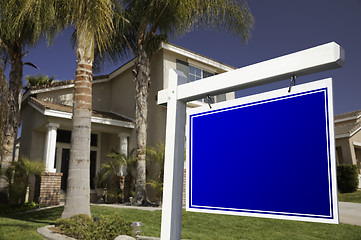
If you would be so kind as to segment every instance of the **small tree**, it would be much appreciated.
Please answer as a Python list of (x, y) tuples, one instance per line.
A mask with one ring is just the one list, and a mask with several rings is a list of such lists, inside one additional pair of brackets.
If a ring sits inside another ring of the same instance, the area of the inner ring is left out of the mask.
[(111, 153), (106, 156), (110, 157), (102, 166), (101, 172), (103, 173), (103, 177), (112, 179), (113, 184), (111, 188), (109, 189), (108, 193), (111, 197), (115, 199), (116, 203), (117, 201), (126, 199), (126, 194), (132, 186), (128, 184), (126, 184), (128, 179), (127, 178), (128, 175), (131, 175), (131, 168), (133, 164), (134, 166), (135, 159), (132, 155), (128, 156), (124, 154), (116, 152)]
[(19, 205), (25, 202), (26, 190), (29, 184), (29, 176), (33, 174), (39, 176), (45, 171), (45, 167), (42, 162), (38, 161), (31, 161), (25, 157), (21, 157), (20, 162), (12, 162), (10, 166), (2, 172), (1, 177), (7, 181), (8, 185), (8, 192), (9, 196), (8, 196), (10, 204), (15, 205)]
[(157, 201), (160, 206), (162, 202), (163, 191), (164, 173), (165, 148), (165, 144), (163, 143), (158, 143), (156, 147), (150, 146), (147, 147), (147, 159), (148, 165), (153, 164), (151, 165), (155, 164), (158, 165), (159, 169), (157, 179), (150, 179), (146, 184), (153, 188), (156, 193)]

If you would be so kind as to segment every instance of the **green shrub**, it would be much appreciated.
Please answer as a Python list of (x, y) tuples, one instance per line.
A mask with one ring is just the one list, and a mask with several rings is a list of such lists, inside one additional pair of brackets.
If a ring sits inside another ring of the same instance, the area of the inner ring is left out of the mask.
[(339, 165), (341, 166), (337, 166), (337, 178), (338, 190), (342, 193), (349, 193), (354, 192), (357, 190), (359, 183), (358, 169), (357, 165)]
[(22, 157), (18, 162), (14, 162), (6, 169), (0, 172), (1, 178), (7, 182), (7, 190), (9, 198), (9, 203), (12, 205), (22, 205), (25, 201), (26, 188), (27, 188), (29, 184), (28, 180), (29, 176), (33, 174), (37, 176), (41, 175), (45, 170), (43, 163), (38, 161), (30, 161), (27, 157)]
[(91, 236), (89, 230), (88, 232), (88, 228), (91, 228), (92, 223), (93, 225), (93, 220), (87, 215), (82, 214), (80, 215), (76, 215), (72, 217), (69, 219), (59, 219), (56, 221), (56, 225), (58, 225), (60, 229), (64, 232), (65, 235), (70, 236), (77, 239), (90, 239), (89, 236)]
[(119, 235), (127, 235), (132, 236), (132, 229), (130, 226), (131, 223), (123, 220), (119, 214), (115, 214), (110, 216), (104, 216), (102, 215), (94, 221), (87, 215), (77, 215), (72, 217), (68, 219), (60, 219), (56, 220), (56, 224), (65, 235), (78, 239), (84, 239), (88, 240), (97, 239), (112, 240)]

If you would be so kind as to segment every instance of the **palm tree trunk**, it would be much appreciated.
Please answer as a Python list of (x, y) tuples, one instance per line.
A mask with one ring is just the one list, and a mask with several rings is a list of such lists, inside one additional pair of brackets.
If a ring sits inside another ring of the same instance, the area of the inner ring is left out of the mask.
[(22, 86), (23, 69), (22, 54), (21, 49), (17, 46), (13, 46), (13, 57), (11, 65), (11, 69), (9, 78), (10, 82), (9, 87), (8, 104), (8, 108), (7, 117), (5, 125), (4, 137), (2, 147), (1, 168), (6, 169), (13, 160), (14, 144), (17, 136), (17, 132), (20, 121), (20, 112), (22, 97), (22, 92), (21, 94)]
[(147, 203), (146, 190), (146, 156), (147, 134), (147, 113), (148, 109), (147, 105), (148, 99), (148, 86), (150, 78), (150, 63), (148, 57), (141, 45), (138, 48), (135, 63), (136, 87), (136, 122), (135, 126), (136, 130), (137, 146), (137, 167), (136, 186), (134, 202), (137, 205), (143, 205)]
[(0, 157), (2, 153), (2, 146), (4, 137), (5, 127), (8, 111), (8, 84), (4, 75), (3, 69), (0, 65)]
[(86, 33), (82, 33), (78, 30), (78, 44), (76, 52), (77, 56), (77, 65), (75, 77), (75, 86), (73, 104), (73, 124), (72, 131), (68, 181), (66, 200), (64, 210), (62, 214), (62, 218), (68, 218), (74, 215), (81, 214), (86, 214), (90, 216), (90, 148), (91, 126), (92, 98), (92, 63), (94, 58), (93, 54), (94, 44), (94, 38), (86, 37)]

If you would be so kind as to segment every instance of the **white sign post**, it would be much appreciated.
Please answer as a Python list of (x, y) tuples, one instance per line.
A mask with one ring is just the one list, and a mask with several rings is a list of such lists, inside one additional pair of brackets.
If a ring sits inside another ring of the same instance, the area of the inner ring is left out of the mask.
[(337, 44), (333, 42), (326, 44), (266, 61), (245, 67), (226, 73), (213, 76), (206, 79), (186, 84), (186, 78), (183, 73), (175, 70), (170, 70), (168, 89), (163, 90), (158, 93), (158, 104), (167, 104), (167, 123), (166, 130), (164, 179), (163, 202), (161, 234), (161, 240), (179, 240), (181, 237), (181, 223), (183, 176), (184, 166), (184, 151), (186, 108), (186, 102), (203, 98), (208, 95), (215, 95), (288, 79), (294, 76), (300, 76), (341, 67), (344, 62), (344, 50)]

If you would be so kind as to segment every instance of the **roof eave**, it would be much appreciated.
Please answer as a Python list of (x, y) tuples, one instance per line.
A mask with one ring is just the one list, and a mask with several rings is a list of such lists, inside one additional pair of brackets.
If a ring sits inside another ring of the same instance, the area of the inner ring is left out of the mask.
[[(132, 122), (128, 122), (114, 119), (98, 117), (99, 116), (92, 116), (91, 118), (91, 122), (93, 123), (97, 123), (101, 124), (106, 125), (121, 127), (133, 129), (135, 128), (135, 124)], [(67, 119), (72, 119), (72, 113), (57, 110), (49, 109), (48, 108), (42, 109), (38, 106), (32, 102), (29, 101), (29, 105), (33, 107), (36, 110), (45, 116), (52, 117)]]

